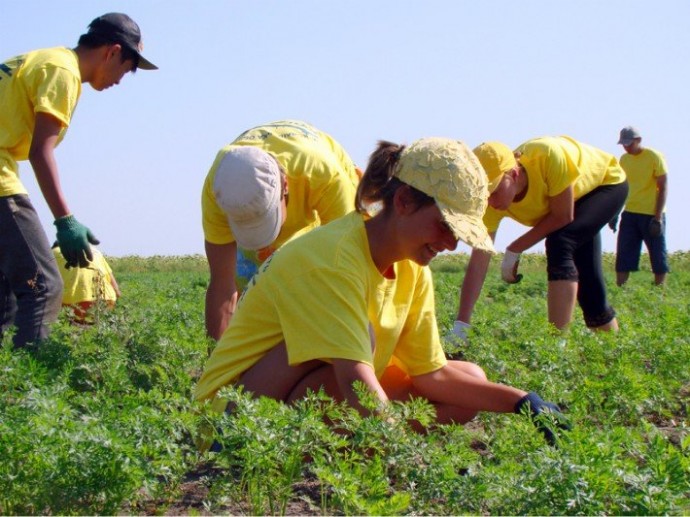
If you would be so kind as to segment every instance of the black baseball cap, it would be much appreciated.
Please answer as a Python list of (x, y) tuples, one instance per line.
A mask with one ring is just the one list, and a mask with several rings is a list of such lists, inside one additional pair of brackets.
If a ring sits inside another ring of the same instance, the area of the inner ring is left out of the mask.
[(138, 56), (138, 63), (137, 68), (147, 70), (155, 70), (159, 68), (141, 55), (143, 48), (140, 27), (129, 16), (123, 13), (107, 13), (93, 20), (88, 27), (88, 33), (96, 36), (100, 36), (109, 41), (123, 45), (133, 52)]

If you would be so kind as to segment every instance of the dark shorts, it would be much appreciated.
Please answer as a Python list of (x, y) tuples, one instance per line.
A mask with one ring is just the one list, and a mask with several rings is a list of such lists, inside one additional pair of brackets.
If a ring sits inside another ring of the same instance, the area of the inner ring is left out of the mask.
[(649, 235), (649, 225), (653, 215), (641, 214), (624, 211), (621, 218), (617, 242), (616, 267), (616, 272), (629, 272), (638, 271), (641, 253), (643, 241), (648, 251), (652, 270), (656, 274), (664, 274), (669, 272), (665, 236), (666, 218), (662, 216), (662, 234), (656, 238)]
[(600, 186), (575, 202), (574, 219), (571, 223), (549, 234), (546, 239), (547, 269), (549, 281), (565, 280), (578, 282), (578, 302), (582, 310), (587, 327), (595, 327), (607, 324), (615, 317), (615, 312), (607, 301), (601, 258), (602, 253), (600, 231), (623, 207), (628, 193), (628, 183)]

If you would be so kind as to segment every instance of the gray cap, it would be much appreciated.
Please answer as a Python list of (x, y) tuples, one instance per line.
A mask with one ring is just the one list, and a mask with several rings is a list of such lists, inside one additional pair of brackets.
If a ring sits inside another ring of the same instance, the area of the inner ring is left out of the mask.
[(633, 140), (637, 138), (641, 138), (641, 134), (639, 132), (635, 127), (631, 126), (627, 126), (620, 131), (620, 135), (618, 143), (619, 144), (626, 146), (630, 145), (633, 141)]

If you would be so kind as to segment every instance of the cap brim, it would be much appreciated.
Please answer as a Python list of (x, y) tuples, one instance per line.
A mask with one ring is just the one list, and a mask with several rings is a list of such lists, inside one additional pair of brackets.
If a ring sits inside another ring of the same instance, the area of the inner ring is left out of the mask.
[(139, 54), (139, 60), (137, 68), (139, 69), (148, 70), (156, 70), (159, 68), (158, 67)]
[(505, 173), (502, 173), (488, 183), (488, 190), (489, 194), (491, 194), (497, 189), (499, 185), (502, 180)]
[(453, 231), (455, 238), (462, 241), (474, 249), (478, 249), (492, 253), (496, 253), (492, 240), (482, 220), (478, 218), (465, 213), (461, 213), (437, 200), (436, 202), (441, 212), (444, 219)]
[(258, 250), (267, 247), (273, 243), (279, 235), (282, 224), (281, 204), (278, 203), (275, 210), (266, 213), (263, 217), (248, 221), (237, 222), (228, 218), (228, 222), (230, 226), (238, 246), (248, 250)]

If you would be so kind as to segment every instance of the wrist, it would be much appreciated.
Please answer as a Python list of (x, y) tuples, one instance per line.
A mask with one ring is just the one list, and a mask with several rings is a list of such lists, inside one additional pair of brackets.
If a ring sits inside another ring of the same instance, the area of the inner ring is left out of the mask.
[(506, 253), (510, 252), (510, 253), (515, 255), (519, 255), (523, 252), (517, 250), (520, 248), (514, 243), (512, 243), (506, 247)]
[(68, 228), (73, 226), (76, 220), (71, 213), (55, 219), (54, 224), (58, 229), (63, 228)]

